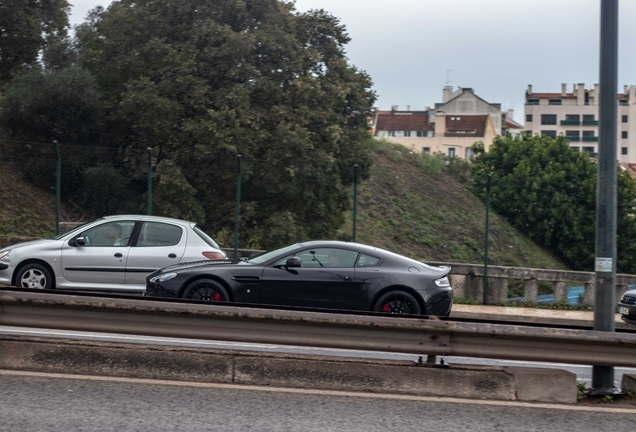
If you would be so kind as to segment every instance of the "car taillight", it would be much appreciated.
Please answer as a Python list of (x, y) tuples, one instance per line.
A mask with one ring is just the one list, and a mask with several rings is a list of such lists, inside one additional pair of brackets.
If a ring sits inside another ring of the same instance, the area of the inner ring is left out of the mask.
[(222, 253), (218, 252), (202, 252), (202, 255), (211, 260), (220, 260), (225, 259), (225, 257)]

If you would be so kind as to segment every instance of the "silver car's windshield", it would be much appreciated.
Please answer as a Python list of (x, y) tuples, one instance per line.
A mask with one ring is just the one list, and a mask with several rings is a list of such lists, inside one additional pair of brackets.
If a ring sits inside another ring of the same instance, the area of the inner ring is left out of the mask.
[(80, 231), (90, 224), (92, 224), (96, 221), (92, 221), (80, 225), (68, 231), (59, 234), (53, 237), (51, 239), (58, 240), (66, 236), (71, 233)]
[(292, 251), (300, 248), (302, 246), (299, 244), (295, 244), (276, 250), (268, 252), (253, 258), (250, 258), (248, 262), (256, 264), (261, 264), (274, 258), (278, 257), (278, 256), (287, 254)]

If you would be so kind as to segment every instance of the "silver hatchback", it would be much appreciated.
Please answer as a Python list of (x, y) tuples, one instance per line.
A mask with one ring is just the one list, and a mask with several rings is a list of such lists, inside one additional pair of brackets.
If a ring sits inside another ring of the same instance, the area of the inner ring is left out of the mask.
[(104, 217), (52, 238), (17, 244), (0, 250), (0, 284), (29, 288), (53, 289), (104, 290), (144, 292), (146, 275), (165, 266), (193, 261), (227, 259), (226, 255), (215, 241), (192, 222), (162, 217), (134, 215), (117, 215)]

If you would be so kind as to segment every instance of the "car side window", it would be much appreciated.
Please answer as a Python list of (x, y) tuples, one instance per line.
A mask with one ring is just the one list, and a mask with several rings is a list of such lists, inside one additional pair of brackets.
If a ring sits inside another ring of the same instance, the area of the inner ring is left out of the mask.
[(356, 265), (356, 267), (366, 267), (375, 266), (379, 264), (381, 260), (382, 259), (378, 258), (368, 255), (364, 254), (360, 254), (360, 256)]
[(301, 268), (352, 268), (358, 255), (358, 252), (336, 248), (316, 248), (314, 249), (306, 250), (295, 254), (286, 256), (274, 263), (274, 266), (284, 265), (287, 259), (294, 255), (301, 260)]
[(84, 238), (84, 247), (124, 247), (128, 246), (131, 234), (135, 225), (135, 221), (118, 221), (114, 222), (107, 222), (82, 232), (79, 236), (80, 237)]
[(139, 235), (136, 246), (141, 247), (172, 246), (179, 243), (183, 234), (183, 231), (181, 227), (174, 225), (165, 223), (153, 222), (144, 222)]

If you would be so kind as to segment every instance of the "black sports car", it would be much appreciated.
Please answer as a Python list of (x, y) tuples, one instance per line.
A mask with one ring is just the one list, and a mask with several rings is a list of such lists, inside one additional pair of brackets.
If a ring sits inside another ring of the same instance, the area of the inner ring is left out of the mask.
[(174, 265), (160, 269), (147, 276), (145, 296), (179, 298), (217, 302), (231, 302), (384, 312), (399, 314), (414, 314), (448, 316), (451, 310), (453, 296), (448, 277), (450, 266), (436, 267), (378, 248), (361, 244), (336, 241), (311, 241), (295, 244), (248, 259), (207, 261)]

